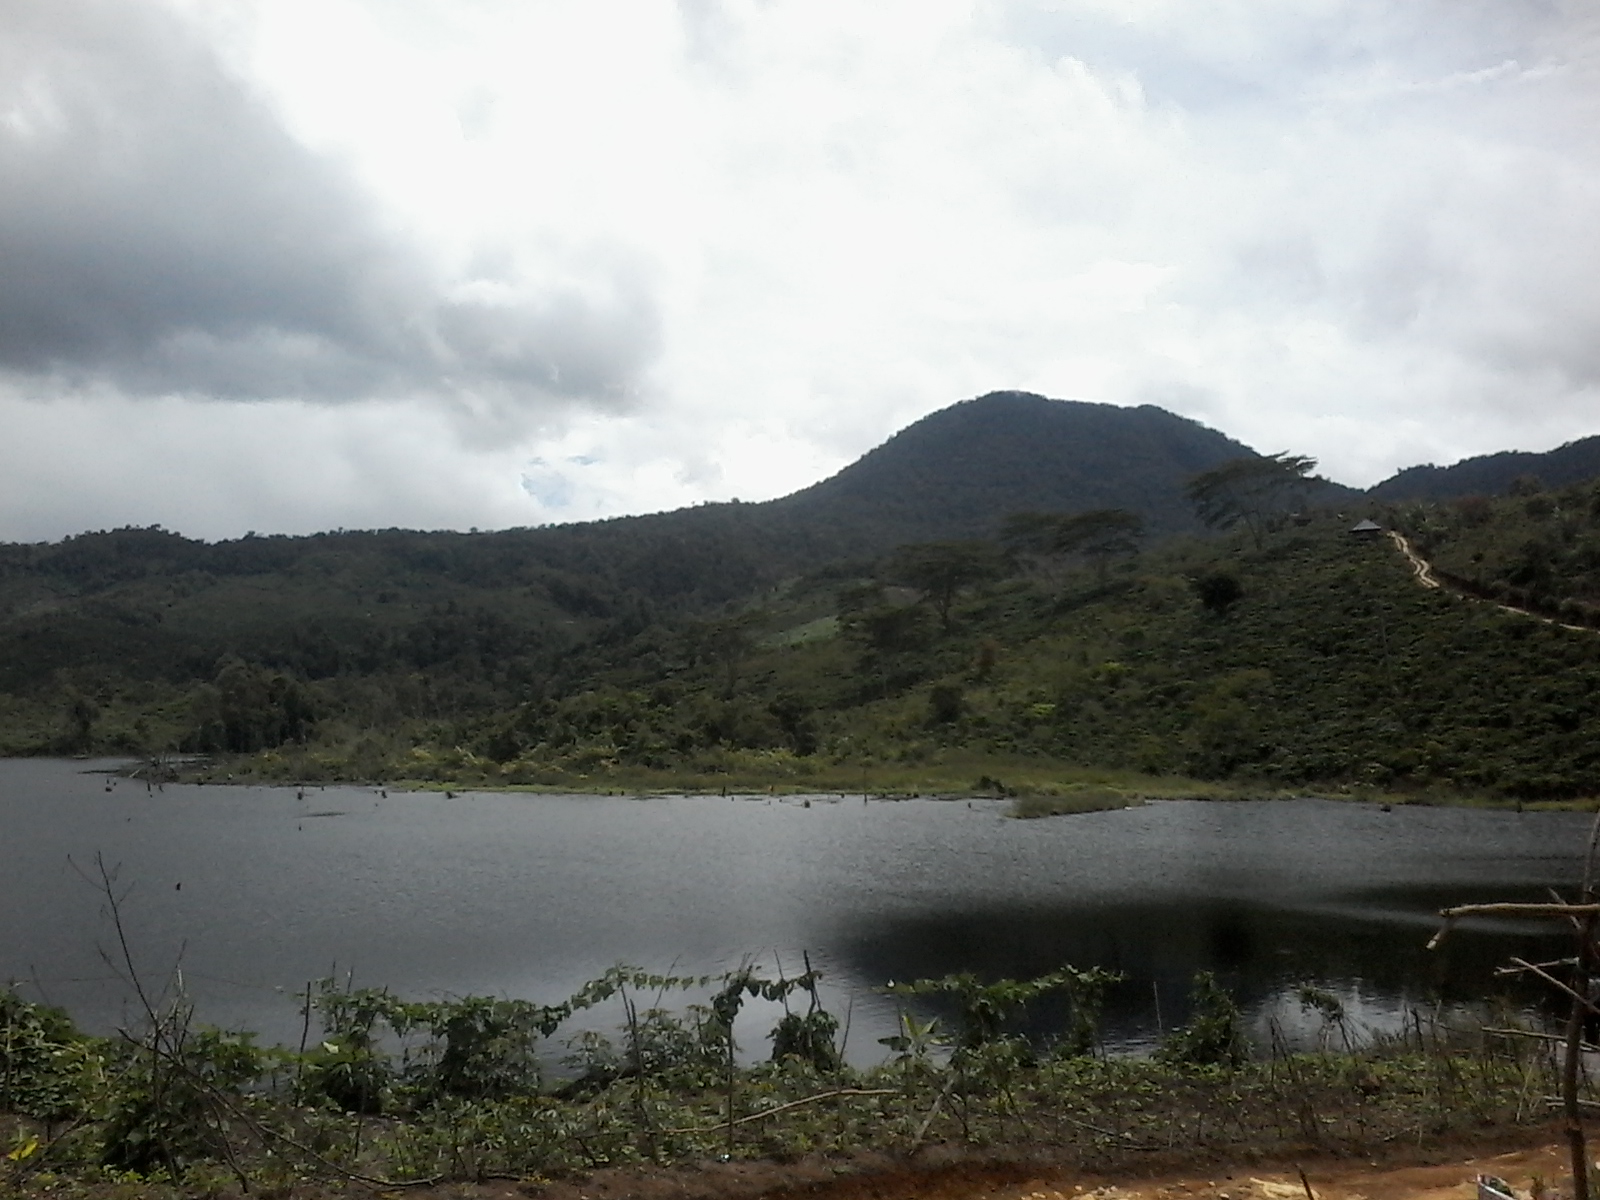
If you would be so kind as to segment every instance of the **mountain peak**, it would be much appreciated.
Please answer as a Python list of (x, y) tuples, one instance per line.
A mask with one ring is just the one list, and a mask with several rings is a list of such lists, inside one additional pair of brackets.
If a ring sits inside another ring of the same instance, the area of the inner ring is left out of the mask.
[(1175, 532), (1197, 528), (1181, 490), (1187, 478), (1229, 459), (1255, 453), (1249, 447), (1194, 421), (1150, 405), (1134, 407), (1048, 398), (1025, 391), (991, 392), (941, 409), (913, 423), (832, 477), (774, 503), (792, 517), (860, 526), (865, 549), (928, 538), (993, 536), (1006, 514), (1025, 510), (1066, 511), (1121, 507), (1139, 513), (1153, 533)]

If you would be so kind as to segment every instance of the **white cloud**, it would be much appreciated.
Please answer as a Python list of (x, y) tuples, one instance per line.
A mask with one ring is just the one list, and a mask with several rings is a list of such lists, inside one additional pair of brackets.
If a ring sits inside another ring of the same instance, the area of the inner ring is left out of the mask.
[(494, 411), (527, 410), (536, 419), (571, 403), (617, 408), (629, 402), (658, 344), (654, 302), (627, 258), (591, 246), (557, 245), (515, 281), (475, 280), (452, 273), (429, 246), (390, 227), (389, 213), (332, 159), (291, 138), (255, 90), (227, 72), (215, 51), (159, 6), (91, 0), (43, 0), (16, 6), (0, 18), (0, 164), (8, 185), (0, 195), (0, 368), (31, 379), (55, 377), (65, 385), (105, 382), (131, 393), (334, 403), (430, 393), (449, 403), (492, 394)]
[[(0, 259), (35, 264), (32, 282), (0, 305), (15, 396), (1, 413), (29, 437), (2, 537), (151, 518), (203, 532), (398, 524), (496, 526), (779, 494), (813, 481), (934, 408), (995, 388), (1172, 407), (1265, 449), (1314, 453), (1334, 477), (1365, 484), (1409, 463), (1515, 447), (1538, 449), (1600, 430), (1600, 233), (1600, 23), (1572, 0), (1520, 5), (1444, 0), (945, 0), (864, 5), (803, 0), (555, 0), (535, 6), (500, 0), (25, 1), (22, 48), (0, 57), (0, 153), (35, 168), (39, 188), (0, 201)], [(110, 27), (132, 29), (91, 71), (61, 69)], [(97, 484), (76, 490), (89, 446), (104, 449)], [(293, 454), (316, 467), (279, 486)], [(141, 477), (125, 445), (163, 468)]]
[(232, 537), (247, 531), (305, 533), (338, 527), (466, 527), (526, 524), (550, 518), (516, 486), (522, 458), (515, 452), (464, 451), (444, 414), (424, 405), (356, 404), (337, 408), (296, 402), (232, 406), (174, 397), (137, 399), (91, 392), (45, 402), (0, 395), (0, 505), (12, 540), (48, 540), (76, 530), (157, 524), (195, 536)]

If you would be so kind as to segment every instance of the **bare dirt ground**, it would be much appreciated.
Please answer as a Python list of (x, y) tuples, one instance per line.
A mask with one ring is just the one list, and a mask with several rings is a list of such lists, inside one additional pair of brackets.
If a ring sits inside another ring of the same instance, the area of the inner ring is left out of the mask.
[(1526, 1132), (1537, 1141), (1521, 1148), (1459, 1146), (1398, 1153), (1384, 1161), (1306, 1157), (1298, 1162), (1251, 1163), (1222, 1161), (1167, 1170), (1158, 1167), (1097, 1174), (1079, 1168), (1027, 1162), (945, 1160), (933, 1154), (915, 1163), (885, 1157), (879, 1160), (711, 1163), (668, 1170), (632, 1169), (600, 1172), (580, 1179), (547, 1183), (506, 1181), (389, 1195), (420, 1200), (734, 1200), (1170, 1200), (1308, 1200), (1299, 1172), (1303, 1169), (1314, 1200), (1475, 1200), (1479, 1174), (1504, 1179), (1523, 1200), (1541, 1192), (1551, 1200), (1567, 1194), (1567, 1149), (1550, 1129)]

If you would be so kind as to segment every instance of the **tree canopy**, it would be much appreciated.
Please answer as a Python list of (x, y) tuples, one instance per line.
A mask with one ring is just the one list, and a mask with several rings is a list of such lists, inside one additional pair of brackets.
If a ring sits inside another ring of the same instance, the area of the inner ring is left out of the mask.
[(1230, 529), (1243, 522), (1259, 548), (1272, 516), (1280, 512), (1290, 500), (1302, 497), (1307, 485), (1316, 480), (1311, 474), (1317, 464), (1314, 458), (1282, 452), (1274, 455), (1239, 457), (1193, 477), (1185, 488), (1185, 493), (1200, 519), (1211, 528)]
[(1001, 554), (995, 544), (979, 541), (943, 541), (906, 545), (895, 552), (888, 561), (887, 574), (892, 581), (921, 591), (934, 608), (943, 627), (949, 628), (951, 608), (961, 589), (999, 574), (1002, 566)]
[(1013, 514), (1002, 527), (1002, 540), (1015, 550), (1043, 556), (1060, 555), (1077, 555), (1093, 564), (1103, 580), (1111, 558), (1134, 554), (1144, 534), (1144, 520), (1137, 514), (1124, 509), (1105, 508), (1081, 512), (1060, 514), (1029, 512)]

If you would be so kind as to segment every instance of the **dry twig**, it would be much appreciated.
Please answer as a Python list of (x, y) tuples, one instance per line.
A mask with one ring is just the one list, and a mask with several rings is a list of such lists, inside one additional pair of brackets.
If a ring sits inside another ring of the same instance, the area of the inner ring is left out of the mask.
[[(872, 1096), (897, 1094), (896, 1089), (860, 1089), (847, 1088), (828, 1091), (793, 1101), (738, 1118), (730, 1123), (740, 1125), (759, 1120), (799, 1107), (823, 1100), (846, 1096)], [(721, 1121), (715, 1126), (703, 1128), (683, 1128), (662, 1130), (665, 1134), (678, 1135), (705, 1134), (720, 1132), (728, 1127), (729, 1122)]]

